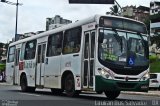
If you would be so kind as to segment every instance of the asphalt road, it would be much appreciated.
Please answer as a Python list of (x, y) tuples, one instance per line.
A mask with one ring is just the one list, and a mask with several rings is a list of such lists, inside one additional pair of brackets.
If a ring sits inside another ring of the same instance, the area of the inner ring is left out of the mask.
[[(51, 89), (36, 89), (36, 92), (34, 93), (25, 93), (20, 91), (20, 87), (18, 86), (0, 85), (0, 101), (1, 99), (0, 106), (7, 106), (112, 106), (116, 105), (117, 106), (121, 106), (125, 105), (130, 106), (136, 105), (136, 106), (140, 105), (143, 106), (150, 105), (159, 106), (160, 104), (160, 97), (156, 96), (135, 95), (131, 94), (120, 94), (120, 96), (114, 101), (112, 101), (108, 100), (104, 94), (85, 93), (80, 94), (80, 96), (74, 97), (68, 97), (64, 94), (60, 95), (53, 95), (50, 90)], [(139, 103), (141, 104), (138, 104)]]

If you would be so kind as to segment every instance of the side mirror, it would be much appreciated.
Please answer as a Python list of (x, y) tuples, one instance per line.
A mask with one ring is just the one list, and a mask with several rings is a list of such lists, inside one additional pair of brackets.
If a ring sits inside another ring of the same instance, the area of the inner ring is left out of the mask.
[(103, 43), (104, 35), (101, 31), (99, 34), (98, 41), (99, 43)]

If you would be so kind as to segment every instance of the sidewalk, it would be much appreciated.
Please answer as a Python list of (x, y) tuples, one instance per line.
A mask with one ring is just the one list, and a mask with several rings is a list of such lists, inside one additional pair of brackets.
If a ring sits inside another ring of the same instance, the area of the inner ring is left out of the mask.
[(160, 98), (160, 91), (156, 90), (155, 91), (141, 92), (133, 92), (123, 91), (120, 93), (127, 94), (136, 95), (140, 95), (153, 96), (159, 96)]
[(11, 84), (7, 84), (6, 82), (0, 82), (0, 85), (9, 85)]

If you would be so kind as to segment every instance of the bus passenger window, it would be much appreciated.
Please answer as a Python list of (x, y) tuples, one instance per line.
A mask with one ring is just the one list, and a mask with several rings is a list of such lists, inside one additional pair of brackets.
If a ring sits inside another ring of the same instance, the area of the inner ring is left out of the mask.
[(81, 27), (79, 27), (77, 28), (71, 29), (66, 31), (64, 35), (63, 50), (63, 52), (64, 54), (77, 53), (80, 51), (81, 39)]
[(35, 58), (36, 46), (36, 40), (31, 41), (27, 42), (25, 48), (25, 52), (24, 59), (29, 60), (30, 59), (34, 59)]
[(48, 39), (48, 45), (47, 52), (47, 56), (56, 56), (61, 54), (62, 48), (62, 44), (63, 32), (60, 33), (51, 35), (50, 35)]
[(8, 62), (14, 62), (15, 50), (15, 46), (13, 46), (9, 48), (8, 57)]

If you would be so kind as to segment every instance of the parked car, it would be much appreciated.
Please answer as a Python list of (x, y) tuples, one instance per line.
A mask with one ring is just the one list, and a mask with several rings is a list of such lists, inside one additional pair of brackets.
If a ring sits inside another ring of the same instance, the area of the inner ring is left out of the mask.
[(149, 88), (152, 89), (156, 89), (160, 90), (160, 73), (151, 73), (150, 75), (150, 79)]

